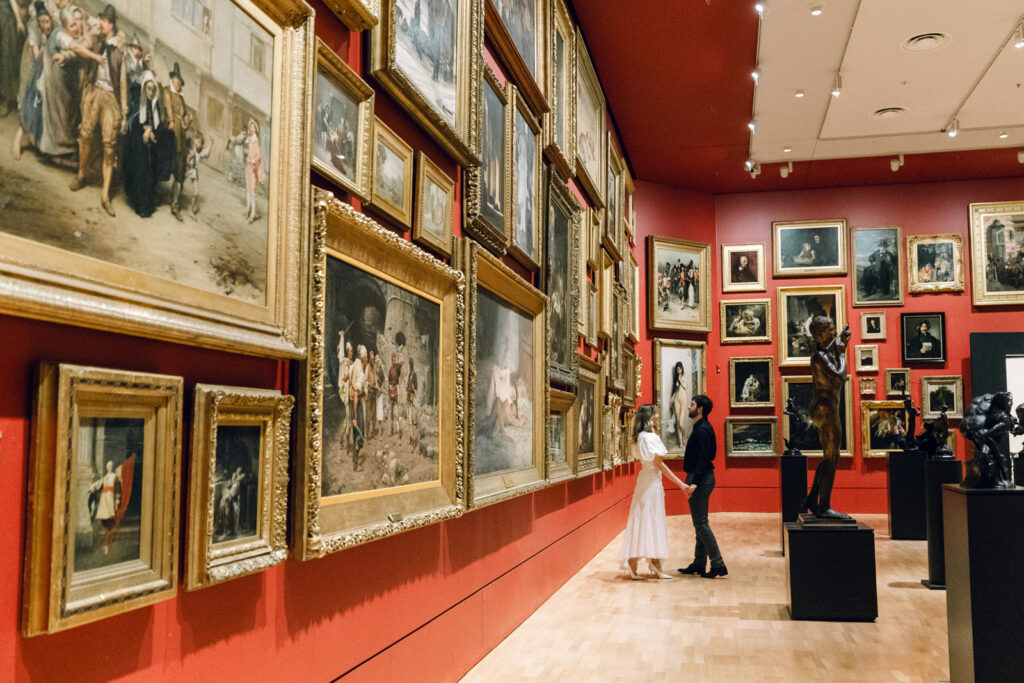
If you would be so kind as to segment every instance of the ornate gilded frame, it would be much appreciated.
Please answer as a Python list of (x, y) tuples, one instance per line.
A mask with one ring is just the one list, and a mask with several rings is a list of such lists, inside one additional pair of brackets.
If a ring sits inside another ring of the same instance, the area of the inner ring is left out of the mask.
[[(511, 95), (512, 104), (509, 108), (510, 116), (509, 135), (511, 136), (509, 157), (511, 177), (507, 194), (510, 208), (508, 250), (510, 254), (530, 270), (539, 270), (544, 257), (544, 242), (542, 229), (544, 172), (542, 130), (521, 94), (513, 88)], [(517, 175), (520, 171), (516, 151), (519, 137), (517, 123), (521, 118), (534, 136), (534, 153), (532, 162), (534, 171), (534, 200), (533, 215), (529, 217), (529, 223), (532, 227), (535, 248), (532, 257), (517, 243), (515, 224), (520, 208), (516, 186)]]
[(576, 471), (578, 478), (601, 470), (601, 440), (603, 428), (603, 422), (602, 409), (605, 390), (601, 365), (587, 357), (580, 357), (580, 381), (593, 384), (594, 388), (593, 405), (593, 451), (581, 452), (579, 440), (579, 420), (582, 407), (582, 395), (578, 397), (573, 409), (576, 439), (576, 444), (574, 449), (576, 457)]
[[(651, 235), (648, 238), (647, 294), (648, 312), (648, 325), (651, 330), (711, 332), (710, 301), (711, 247), (709, 243)], [(673, 249), (686, 251), (700, 259), (699, 272), (699, 302), (697, 308), (697, 321), (693, 322), (666, 320), (658, 311), (657, 282), (658, 273), (657, 262), (657, 254), (660, 249)]]
[[(472, 240), (463, 238), (457, 245), (457, 263), (466, 275), (467, 297), (467, 357), (468, 369), (465, 375), (465, 395), (470, 398), (465, 404), (465, 463), (463, 468), (467, 501), (470, 507), (475, 508), (499, 502), (546, 487), (546, 428), (548, 411), (549, 368), (548, 353), (548, 298)], [(483, 288), (533, 318), (533, 348), (534, 368), (530, 378), (533, 389), (533, 464), (523, 469), (476, 476), (474, 466), (476, 455), (475, 423), (477, 407), (474, 399), (477, 379), (477, 295), (479, 288)]]
[[(773, 277), (790, 277), (846, 275), (847, 271), (847, 225), (845, 219), (831, 219), (827, 220), (781, 221), (772, 221)], [(835, 266), (784, 266), (781, 250), (781, 237), (783, 232), (789, 230), (804, 230), (806, 229), (829, 229), (835, 232), (837, 247), (837, 261)]]
[(601, 267), (603, 263), (601, 244), (601, 236), (603, 231), (604, 209), (587, 206), (587, 210), (588, 216), (586, 220), (587, 224), (586, 227), (587, 231), (586, 244), (588, 264), (595, 270)]
[[(313, 245), (310, 266), (313, 273), (310, 296), (312, 312), (308, 333), (309, 359), (299, 367), (294, 451), (301, 455), (294, 460), (292, 479), (291, 547), (294, 558), (305, 560), (462, 515), (466, 503), (463, 468), (465, 337), (465, 308), (463, 275), (324, 191), (315, 192), (315, 218), (312, 225)], [(327, 259), (331, 257), (382, 275), (439, 302), (441, 320), (439, 410), (439, 480), (428, 484), (377, 490), (377, 495), (346, 494), (322, 497), (324, 406), (324, 388), (326, 367), (325, 310), (327, 284)]]
[(627, 249), (623, 263), (626, 273), (624, 286), (626, 286), (629, 311), (627, 335), (635, 345), (640, 342), (640, 309), (639, 300), (640, 282), (639, 265), (631, 249)]
[[(658, 338), (653, 340), (654, 346), (654, 362), (652, 380), (654, 403), (659, 413), (662, 417), (662, 432), (667, 429), (663, 401), (671, 400), (671, 397), (662, 396), (662, 372), (667, 368), (663, 368), (663, 349), (667, 347), (694, 350), (699, 357), (700, 368), (698, 393), (707, 393), (707, 342)], [(684, 445), (679, 445), (678, 447), (668, 451), (665, 457), (670, 458), (679, 458), (683, 456)]]
[(777, 291), (778, 301), (779, 339), (778, 343), (779, 351), (779, 367), (800, 367), (809, 365), (811, 356), (799, 356), (791, 354), (789, 348), (789, 322), (787, 300), (789, 296), (834, 295), (836, 308), (833, 318), (837, 332), (841, 332), (845, 323), (846, 310), (845, 299), (845, 286), (840, 285), (832, 286), (813, 286), (779, 287)]
[[(846, 424), (846, 441), (840, 452), (840, 457), (853, 457), (853, 437), (854, 429), (852, 417), (852, 392), (851, 383), (847, 381), (844, 387), (843, 399), (845, 404), (842, 414)], [(810, 375), (782, 375), (782, 382), (781, 405), (787, 405), (790, 397), (790, 385), (796, 383), (812, 384), (812, 379)], [(791, 439), (789, 423), (792, 417), (784, 416), (782, 423), (782, 434), (784, 439)], [(810, 457), (822, 457), (822, 450), (803, 450), (803, 454)]]
[(861, 400), (861, 455), (865, 458), (887, 457), (890, 453), (902, 451), (902, 448), (884, 449), (872, 449), (870, 441), (871, 431), (870, 416), (873, 411), (884, 410), (893, 410), (903, 413), (903, 426), (908, 425), (908, 415), (903, 401), (895, 400)]
[(420, 125), (463, 167), (479, 166), (481, 121), (480, 86), (482, 82), (484, 26), (484, 0), (457, 0), (456, 16), (458, 25), (455, 56), (456, 88), (454, 121), (450, 122), (431, 104), (405, 71), (397, 63), (396, 27), (398, 20), (395, 0), (380, 0), (380, 20), (371, 32), (369, 69), (374, 77), (405, 111)]
[[(778, 420), (777, 416), (727, 416), (725, 423), (725, 456), (730, 457), (777, 457), (779, 453)], [(735, 447), (735, 424), (755, 424), (757, 423), (766, 423), (770, 425), (772, 445), (769, 451), (737, 451)]]
[[(545, 154), (566, 181), (576, 175), (576, 149), (577, 63), (576, 32), (564, 0), (549, 0), (550, 10), (549, 22), (551, 28), (548, 47), (548, 67), (549, 77), (548, 88), (550, 111), (544, 114), (544, 125), (546, 141)], [(559, 39), (563, 42), (564, 73), (558, 73), (557, 46)]]
[[(553, 360), (552, 346), (560, 341), (566, 344), (565, 355), (569, 360), (568, 364), (559, 364), (551, 360), (549, 373), (552, 381), (575, 388), (578, 372), (578, 333), (573, 323), (578, 317), (577, 312), (580, 306), (579, 289), (575, 284), (581, 277), (579, 272), (580, 250), (579, 238), (582, 211), (576, 199), (555, 171), (549, 169), (547, 182), (545, 222), (545, 266), (543, 270), (543, 289), (550, 299), (552, 277), (558, 265), (551, 262), (554, 251), (552, 245), (556, 239), (566, 239), (567, 269), (565, 287), (567, 299), (563, 304), (570, 334), (570, 340), (558, 340), (552, 333), (548, 335), (548, 358)], [(556, 234), (555, 211), (564, 212), (568, 229), (564, 236)]]
[(989, 289), (987, 277), (990, 256), (986, 231), (987, 227), (993, 227), (1000, 217), (1013, 220), (1015, 225), (1024, 220), (1024, 202), (994, 202), (992, 203), (973, 203), (969, 206), (972, 277), (972, 298), (974, 306), (989, 306), (1019, 304), (1024, 303), (1024, 288), (1013, 291), (994, 291)]
[(621, 448), (623, 461), (628, 464), (638, 459), (638, 454), (636, 450), (632, 448), (635, 442), (633, 440), (633, 433), (635, 428), (636, 410), (631, 410), (623, 414), (623, 424), (621, 436)]
[[(953, 233), (943, 234), (907, 235), (907, 259), (908, 291), (913, 294), (922, 293), (962, 292), (965, 288), (963, 249), (963, 239), (961, 235)], [(952, 244), (953, 268), (953, 282), (924, 282), (919, 279), (919, 273), (920, 269), (917, 245), (948, 243)]]
[(413, 215), (414, 155), (412, 147), (401, 138), (377, 117), (375, 117), (373, 136), (373, 154), (376, 160), (378, 146), (382, 145), (402, 160), (403, 165), (402, 188), (403, 201), (401, 205), (392, 202), (378, 191), (378, 180), (381, 170), (380, 165), (375, 160), (373, 173), (371, 206), (386, 216), (395, 220), (404, 228), (411, 228)]
[(923, 419), (938, 418), (942, 412), (930, 403), (930, 391), (940, 386), (946, 386), (952, 391), (954, 398), (954, 405), (947, 408), (946, 415), (948, 419), (962, 419), (964, 402), (963, 395), (963, 380), (961, 375), (947, 375), (943, 376), (924, 376), (920, 377), (921, 385), (921, 407)]
[[(722, 293), (745, 292), (755, 292), (766, 291), (766, 280), (767, 264), (765, 260), (765, 248), (764, 243), (756, 243), (752, 244), (723, 244), (721, 268), (722, 272)], [(732, 283), (732, 255), (736, 252), (749, 252), (747, 251), (757, 252), (757, 281), (748, 283)]]
[(607, 384), (610, 389), (621, 393), (625, 390), (623, 349), (625, 336), (623, 329), (623, 319), (626, 312), (623, 299), (624, 291), (621, 285), (616, 282), (611, 287), (612, 292), (610, 334), (606, 347), (606, 354), (608, 362), (607, 375)]
[(324, 0), (326, 6), (352, 31), (357, 32), (370, 29), (378, 24), (380, 16), (380, 6), (381, 0)]
[[(772, 342), (772, 306), (770, 298), (762, 298), (758, 299), (720, 299), (720, 344), (747, 344)], [(765, 306), (765, 334), (750, 336), (733, 336), (728, 334), (727, 309), (731, 306), (750, 304)]]
[[(264, 570), (287, 559), (287, 518), (289, 451), (294, 398), (274, 390), (195, 384), (194, 398), (190, 482), (188, 500), (188, 535), (185, 586), (190, 591)], [(215, 509), (218, 504), (216, 479), (218, 434), (219, 426), (245, 426), (259, 428), (260, 436), (257, 473), (257, 485), (257, 527), (255, 534), (219, 543), (215, 542)]]
[[(25, 636), (52, 633), (120, 614), (176, 596), (179, 537), (183, 378), (171, 376), (46, 362), (40, 365), (35, 397), (28, 486), (28, 502), (23, 590), (22, 631)], [(95, 418), (143, 420), (142, 467), (136, 478), (140, 495), (139, 557), (76, 572), (78, 520), (81, 514), (89, 515), (87, 502), (83, 499), (94, 487), (81, 488), (81, 463), (85, 446), (81, 441), (81, 420)]]
[(302, 0), (236, 0), (234, 4), (273, 36), (271, 72), (274, 80), (271, 118), (275, 123), (271, 135), (268, 175), (269, 198), (265, 301), (259, 304), (212, 291), (12, 235), (0, 233), (0, 313), (241, 353), (282, 358), (300, 358), (305, 352), (300, 337), (307, 310), (302, 300), (305, 284), (301, 266), (307, 241), (302, 227), (309, 223), (309, 167), (312, 141), (309, 132), (314, 55), (313, 12)]
[[(773, 356), (744, 356), (742, 357), (730, 357), (729, 362), (729, 408), (748, 408), (775, 407), (775, 372)], [(737, 391), (736, 364), (746, 362), (764, 362), (768, 363), (767, 376), (768, 399), (764, 401), (754, 401), (744, 402), (736, 399)]]
[(637, 366), (638, 356), (633, 348), (632, 344), (623, 344), (623, 377), (624, 387), (622, 395), (622, 403), (624, 408), (631, 410), (636, 407), (636, 400), (638, 395), (637, 388)]
[[(577, 442), (576, 427), (573, 418), (576, 399), (575, 394), (557, 389), (551, 389), (549, 396), (549, 413), (547, 426), (546, 450), (547, 454), (546, 459), (547, 479), (550, 484), (574, 478), (577, 466), (576, 461), (576, 446)], [(564, 462), (553, 462), (551, 458), (551, 417), (556, 413), (561, 415), (564, 424), (563, 433), (563, 446)]]
[(604, 165), (607, 176), (605, 186), (605, 219), (602, 236), (602, 244), (616, 262), (622, 261), (627, 247), (624, 229), (625, 213), (625, 186), (624, 177), (628, 173), (612, 132), (606, 131), (606, 147), (607, 159)]
[[(577, 26), (576, 33), (576, 176), (595, 208), (605, 207), (605, 190), (607, 157), (605, 148), (606, 140), (606, 100), (580, 29)], [(584, 131), (580, 125), (580, 112), (584, 103), (582, 99), (585, 93), (589, 95), (594, 105), (592, 111), (597, 122), (598, 131)], [(596, 147), (596, 167), (588, 168), (581, 154), (581, 149), (585, 148), (588, 140), (582, 138), (591, 134), (596, 138), (590, 144)]]
[[(412, 237), (414, 241), (433, 250), (446, 257), (451, 257), (451, 241), (453, 230), (455, 186), (455, 181), (448, 177), (423, 151), (419, 149), (417, 156), (416, 183), (413, 231)], [(445, 217), (446, 235), (440, 239), (423, 228), (424, 199), (428, 180), (445, 191), (446, 195), (446, 204)]]
[[(850, 269), (852, 277), (853, 307), (902, 306), (904, 302), (904, 293), (906, 278), (906, 267), (902, 247), (902, 229), (897, 226), (874, 228), (855, 228), (851, 229), (850, 246)], [(857, 236), (868, 233), (895, 233), (893, 253), (896, 259), (897, 287), (898, 297), (893, 299), (871, 300), (860, 300), (859, 286), (861, 277), (857, 264), (858, 251), (857, 246)]]
[(608, 471), (627, 462), (623, 455), (620, 442), (622, 429), (621, 422), (622, 398), (616, 394), (608, 394), (607, 403), (603, 406), (602, 419), (602, 441), (604, 445), (602, 453), (602, 469)]
[[(314, 154), (310, 155), (312, 168), (320, 174), (363, 201), (369, 201), (372, 195), (373, 183), (372, 169), (373, 161), (372, 134), (373, 130), (375, 97), (373, 89), (321, 39), (317, 37), (317, 75), (323, 72), (323, 76), (358, 105), (358, 126), (355, 132), (357, 157), (354, 182)], [(311, 128), (316, 132), (316, 120)], [(314, 103), (316, 100), (316, 90), (314, 84)]]
[[(521, 91), (533, 110), (543, 113), (549, 111), (549, 104), (546, 98), (548, 83), (548, 0), (527, 0), (534, 4), (535, 13), (534, 28), (536, 37), (535, 54), (531, 56), (521, 55), (492, 0), (485, 0), (485, 33), (497, 56), (502, 62)], [(536, 76), (530, 72), (527, 60), (532, 58)]]
[(463, 228), (467, 235), (475, 239), (499, 257), (505, 255), (511, 241), (512, 187), (514, 157), (513, 136), (513, 123), (511, 102), (514, 97), (514, 87), (509, 83), (503, 88), (491, 68), (486, 65), (482, 68), (481, 82), (480, 127), (481, 147), (484, 135), (483, 108), (483, 88), (490, 88), (503, 106), (503, 169), (501, 181), (502, 215), (503, 226), (496, 226), (483, 215), (484, 158), (481, 150), (481, 164), (464, 168)]

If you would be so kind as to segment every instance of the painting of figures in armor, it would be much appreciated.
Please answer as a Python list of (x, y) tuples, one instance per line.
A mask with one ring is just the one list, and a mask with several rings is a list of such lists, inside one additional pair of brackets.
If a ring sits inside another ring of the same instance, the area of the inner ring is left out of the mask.
[(21, 9), (17, 41), (2, 41), (0, 64), (0, 114), (0, 185), (0, 232), (53, 250), (55, 260), (68, 252), (260, 306), (268, 301), (268, 233), (273, 169), (271, 151), (275, 42), (268, 19), (248, 14), (228, 0), (147, 0), (107, 3), (100, 0), (39, 0), (11, 4)]
[(227, 542), (254, 535), (258, 528), (260, 481), (260, 454), (262, 430), (259, 425), (217, 425), (214, 485), (214, 518), (213, 543)]
[(75, 515), (75, 572), (100, 568), (140, 559), (140, 547), (142, 516), (144, 436), (145, 419), (132, 418), (83, 418), (79, 420), (77, 463), (73, 484)]
[(413, 86), (421, 92), (427, 101), (444, 120), (454, 127), (456, 115), (458, 0), (395, 0), (395, 58), (396, 64), (409, 78)]
[(710, 298), (709, 294), (710, 246), (705, 243), (651, 236), (649, 240), (648, 261), (648, 294), (650, 327), (657, 329), (701, 331), (710, 331)]
[(543, 361), (534, 357), (534, 319), (483, 288), (479, 288), (477, 296), (477, 367), (475, 396), (470, 399), (476, 401), (474, 475), (479, 476), (497, 472), (523, 469), (533, 464), (533, 391), (534, 363)]
[(322, 495), (326, 497), (438, 481), (440, 310), (439, 303), (377, 275), (372, 274), (331, 256), (327, 260), (327, 283), (324, 332), (325, 346), (323, 461)]

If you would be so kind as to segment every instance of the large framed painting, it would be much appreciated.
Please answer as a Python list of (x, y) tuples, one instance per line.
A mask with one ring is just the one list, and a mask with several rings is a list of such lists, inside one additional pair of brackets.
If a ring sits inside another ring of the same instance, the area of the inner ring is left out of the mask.
[(308, 330), (309, 357), (298, 372), (296, 459), (292, 482), (292, 555), (299, 559), (309, 559), (462, 514), (465, 502), (462, 475), (464, 417), (462, 383), (465, 353), (463, 275), (327, 193), (317, 192), (313, 240), (311, 296), (314, 315)]
[[(0, 313), (263, 356), (298, 358), (305, 352), (299, 339), (306, 314), (302, 273), (303, 228), (309, 223), (309, 123), (315, 47), (312, 10), (302, 0), (243, 0), (204, 4), (200, 13), (190, 5), (144, 0), (118, 5), (120, 26), (130, 29), (150, 67), (148, 81), (128, 89), (121, 123), (111, 129), (99, 106), (89, 108), (80, 116), (81, 85), (76, 78), (42, 78), (35, 87), (50, 104), (4, 120), (11, 151), (0, 160), (0, 183), (4, 188), (4, 216), (0, 224)], [(89, 27), (97, 24), (103, 3), (93, 2), (81, 6)], [(128, 59), (127, 46), (111, 46), (111, 59)], [(233, 69), (220, 55), (242, 55)]]
[(459, 245), (458, 262), (466, 275), (468, 292), (467, 361), (471, 370), (466, 376), (466, 489), (468, 502), (473, 507), (491, 504), (535, 490), (546, 485), (546, 427), (548, 415), (549, 364), (547, 357), (548, 315), (547, 298), (476, 243), (464, 238)]
[(538, 270), (542, 262), (543, 246), (542, 218), (543, 214), (542, 195), (543, 171), (541, 129), (523, 99), (513, 90), (513, 104), (510, 108), (513, 117), (512, 189), (510, 203), (512, 228), (510, 237), (509, 252), (530, 270)]
[(565, 180), (570, 180), (576, 173), (577, 82), (576, 37), (575, 29), (564, 0), (549, 0), (550, 9), (549, 16), (550, 25), (548, 53), (548, 90), (550, 111), (544, 115), (544, 121), (546, 144), (545, 153)]
[(771, 326), (772, 322), (770, 298), (763, 299), (729, 300), (720, 300), (720, 344), (744, 344), (764, 342), (770, 342), (772, 338)]
[(773, 239), (773, 276), (778, 277), (841, 275), (847, 274), (846, 235), (846, 222), (843, 218), (823, 221), (804, 221), (788, 222), (776, 221), (772, 223)]
[(482, 80), (481, 165), (464, 169), (465, 186), (463, 227), (468, 234), (499, 256), (505, 253), (510, 241), (512, 190), (512, 108), (509, 101), (514, 97), (514, 87), (510, 84), (503, 88), (490, 67), (484, 66)]
[(902, 305), (904, 301), (904, 272), (901, 227), (884, 227), (882, 228), (857, 228), (853, 230), (853, 274), (854, 306), (871, 306)]
[(581, 32), (576, 29), (576, 175), (592, 203), (596, 208), (604, 208), (605, 198), (606, 131), (605, 97)]
[(625, 178), (627, 173), (625, 164), (615, 142), (613, 134), (609, 131), (607, 135), (607, 161), (605, 165), (607, 175), (605, 187), (605, 215), (604, 232), (602, 236), (602, 244), (617, 263), (623, 259), (624, 252), (628, 249), (624, 235), (625, 205)]
[(845, 313), (844, 286), (825, 286), (821, 287), (778, 287), (779, 329), (779, 350), (780, 366), (808, 366), (815, 344), (809, 330), (809, 325), (814, 316), (823, 315), (832, 318), (835, 322), (837, 332), (841, 332), (845, 322)]
[(861, 405), (861, 451), (863, 457), (885, 457), (894, 452), (902, 451), (901, 441), (908, 425), (908, 415), (903, 401), (887, 400), (862, 400)]
[(549, 411), (547, 423), (547, 479), (550, 484), (573, 478), (575, 470), (575, 458), (576, 436), (574, 432), (573, 409), (575, 402), (575, 395), (569, 392), (551, 388), (549, 396)]
[(922, 400), (922, 417), (926, 419), (939, 417), (944, 411), (949, 419), (961, 419), (963, 415), (963, 380), (961, 375), (950, 375), (946, 376), (921, 376)]
[(605, 389), (600, 365), (588, 357), (581, 357), (579, 363), (579, 379), (577, 389), (577, 400), (575, 404), (575, 420), (577, 477), (601, 470), (601, 465), (599, 456), (601, 448), (601, 417)]
[(375, 118), (373, 137), (374, 162), (371, 205), (387, 217), (396, 220), (402, 230), (411, 226), (413, 217), (414, 169), (414, 155), (412, 147), (403, 140), (379, 119)]
[(689, 416), (689, 406), (694, 396), (705, 393), (706, 361), (706, 344), (701, 342), (667, 339), (654, 339), (654, 370), (653, 375), (655, 402), (661, 415), (662, 437), (670, 456), (681, 457), (694, 422)]
[(707, 332), (711, 330), (709, 285), (711, 268), (710, 245), (706, 243), (652, 235), (648, 237), (648, 281), (647, 285), (648, 323), (650, 329)]
[(901, 337), (902, 357), (903, 363), (945, 363), (947, 354), (946, 347), (945, 313), (940, 311), (928, 313), (901, 313)]
[(321, 39), (317, 39), (317, 67), (314, 91), (314, 109), (312, 167), (319, 173), (365, 202), (371, 198), (372, 168), (371, 130), (374, 122), (374, 90)]
[(179, 536), (183, 378), (169, 376), (44, 362), (39, 368), (34, 408), (29, 474), (22, 628), (25, 637), (56, 632), (143, 607), (176, 596), (180, 541)]
[(639, 333), (640, 329), (640, 307), (639, 303), (640, 279), (638, 263), (632, 251), (627, 248), (622, 264), (625, 272), (623, 283), (627, 293), (628, 313), (627, 336), (635, 343), (639, 343), (640, 339)]
[[(810, 419), (810, 408), (814, 393), (812, 378), (808, 376), (784, 375), (782, 379), (782, 405), (788, 406), (791, 398), (797, 415), (784, 415), (783, 426), (783, 437), (788, 440), (792, 447), (800, 450), (805, 456), (818, 457), (822, 456), (822, 447), (818, 431)], [(853, 457), (853, 447), (852, 392), (850, 382), (846, 382), (840, 397), (841, 436), (840, 457)]]
[(450, 178), (422, 151), (417, 151), (417, 161), (415, 189), (416, 200), (414, 209), (413, 240), (444, 256), (450, 256), (453, 225), (455, 182)]
[(729, 366), (730, 408), (771, 407), (775, 405), (775, 393), (774, 358), (770, 356), (761, 356), (757, 357), (730, 357)]
[(540, 114), (549, 110), (545, 89), (547, 84), (548, 32), (547, 0), (486, 0), (485, 31), (491, 45), (532, 108)]
[(985, 306), (1024, 303), (1024, 252), (1021, 248), (1024, 232), (1024, 202), (997, 202), (993, 203), (975, 203), (970, 205), (971, 231), (970, 235), (972, 271), (972, 294), (974, 306)]
[(575, 387), (578, 367), (577, 355), (578, 341), (577, 310), (580, 305), (577, 281), (581, 277), (578, 271), (580, 246), (578, 241), (582, 216), (580, 207), (566, 184), (555, 171), (549, 169), (546, 198), (546, 264), (543, 273), (543, 288), (548, 297), (549, 320), (550, 324), (548, 339), (549, 346), (550, 376), (553, 381), (568, 387)]
[(287, 556), (287, 517), (290, 429), (294, 398), (273, 390), (195, 384), (189, 498), (186, 589), (193, 590), (261, 571), (284, 561)]
[(729, 457), (775, 457), (779, 454), (778, 439), (778, 427), (777, 418), (773, 416), (767, 417), (754, 416), (748, 417), (728, 416), (725, 422), (725, 455)]
[(964, 291), (965, 285), (962, 236), (954, 233), (938, 234), (914, 235), (907, 237), (907, 247), (909, 286), (909, 292), (922, 294), (929, 293), (958, 292)]
[(763, 242), (755, 244), (742, 244), (722, 245), (722, 274), (723, 282), (722, 289), (723, 293), (740, 292), (754, 292), (766, 290), (766, 268)]
[(402, 108), (464, 167), (476, 166), (480, 160), (480, 121), (481, 111), (484, 27), (484, 0), (444, 0), (426, 5), (420, 0), (374, 0), (380, 2), (380, 20), (371, 33), (369, 69), (374, 77)]
[(325, 5), (352, 31), (357, 32), (373, 28), (379, 21), (381, 0), (324, 0)]
[(911, 372), (909, 368), (887, 368), (885, 371), (885, 381), (886, 397), (890, 398), (904, 396), (910, 390)]

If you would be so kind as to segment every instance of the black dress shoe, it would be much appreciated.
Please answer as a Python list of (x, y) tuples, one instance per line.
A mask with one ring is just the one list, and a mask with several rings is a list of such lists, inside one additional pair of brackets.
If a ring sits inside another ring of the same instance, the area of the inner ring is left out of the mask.
[(680, 574), (689, 575), (699, 574), (703, 575), (704, 571), (704, 565), (698, 565), (695, 561), (688, 566), (683, 568), (679, 568), (678, 571)]
[(719, 576), (725, 576), (729, 573), (727, 569), (724, 565), (720, 567), (712, 567), (709, 571), (705, 572), (701, 572), (701, 577), (712, 579)]

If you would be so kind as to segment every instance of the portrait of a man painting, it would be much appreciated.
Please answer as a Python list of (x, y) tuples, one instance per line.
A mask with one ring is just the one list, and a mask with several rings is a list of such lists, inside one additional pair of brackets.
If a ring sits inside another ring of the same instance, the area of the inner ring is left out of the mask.
[(322, 496), (327, 497), (403, 486), (438, 480), (440, 303), (394, 281), (359, 268), (336, 257), (327, 258), (327, 285), (325, 301), (325, 362)]
[(261, 427), (257, 425), (217, 425), (214, 483), (213, 543), (227, 542), (253, 535), (257, 532), (258, 515), (259, 511)]
[(899, 227), (883, 228), (857, 229), (853, 231), (855, 305), (897, 305), (903, 303), (903, 272), (901, 240), (901, 231)]

